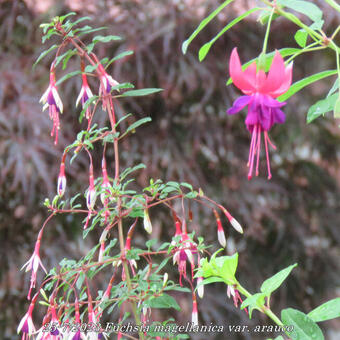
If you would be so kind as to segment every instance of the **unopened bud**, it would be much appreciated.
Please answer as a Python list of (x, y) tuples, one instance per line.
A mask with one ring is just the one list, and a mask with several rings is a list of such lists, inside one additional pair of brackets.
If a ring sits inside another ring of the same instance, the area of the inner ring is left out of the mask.
[(143, 222), (144, 224), (144, 228), (150, 235), (152, 232), (152, 226), (148, 212), (148, 211), (146, 208), (144, 211), (144, 218)]
[(163, 287), (165, 287), (168, 280), (168, 273), (165, 273), (163, 277)]
[(57, 192), (60, 198), (61, 197), (64, 195), (66, 188), (66, 179), (65, 175), (61, 174), (63, 175), (59, 175), (58, 179), (57, 188)]
[(96, 192), (94, 188), (89, 188), (87, 194), (86, 200), (87, 206), (89, 210), (93, 210), (96, 200), (97, 197)]
[(239, 223), (235, 218), (232, 218), (230, 221), (231, 224), (235, 230), (242, 234), (243, 234), (243, 229)]
[(197, 288), (198, 296), (202, 299), (204, 295), (204, 285), (202, 284), (203, 280), (203, 277), (198, 277), (197, 282)]

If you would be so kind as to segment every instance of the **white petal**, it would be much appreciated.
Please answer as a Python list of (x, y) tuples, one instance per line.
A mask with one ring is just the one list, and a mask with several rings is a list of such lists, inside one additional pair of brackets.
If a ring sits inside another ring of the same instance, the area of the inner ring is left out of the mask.
[(243, 234), (243, 229), (239, 223), (235, 218), (232, 218), (230, 221), (231, 224), (235, 230), (242, 234)]
[(191, 251), (187, 249), (184, 250), (191, 264), (194, 264), (194, 261), (193, 256)]
[(50, 85), (45, 92), (43, 94), (39, 101), (39, 103), (46, 103), (48, 95), (50, 91)]
[(19, 324), (17, 329), (17, 333), (19, 334), (28, 316), (27, 314), (27, 312), (21, 320)]
[(57, 91), (55, 87), (52, 88), (52, 93), (57, 106), (62, 114), (63, 111), (63, 104)]
[(226, 245), (226, 240), (225, 235), (223, 230), (218, 230), (218, 240), (220, 244), (224, 249)]
[(88, 97), (89, 98), (93, 97), (93, 94), (90, 88), (88, 87), (85, 88), (86, 92), (86, 93)]
[(193, 325), (196, 325), (194, 326), (198, 325), (198, 316), (197, 312), (193, 312), (192, 315), (192, 321)]
[(80, 92), (77, 98), (76, 102), (76, 106), (77, 108), (80, 101), (84, 94), (84, 88), (82, 87)]

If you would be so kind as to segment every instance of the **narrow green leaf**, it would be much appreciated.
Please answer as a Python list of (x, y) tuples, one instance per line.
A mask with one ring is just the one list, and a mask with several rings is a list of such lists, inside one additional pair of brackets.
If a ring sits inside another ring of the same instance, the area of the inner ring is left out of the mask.
[(82, 71), (79, 70), (75, 71), (68, 73), (58, 80), (56, 83), (57, 86), (64, 82), (66, 80), (74, 76), (81, 74), (81, 72)]
[(316, 22), (321, 20), (322, 18), (323, 13), (321, 9), (315, 4), (308, 1), (302, 0), (278, 0), (277, 3), (298, 12), (303, 14), (309, 17), (312, 21)]
[(119, 36), (113, 35), (105, 36), (97, 35), (99, 36), (95, 36), (92, 40), (93, 43), (101, 42), (106, 43), (112, 41), (122, 40), (123, 39)]
[(59, 22), (60, 22), (62, 23), (67, 17), (76, 15), (76, 14), (75, 12), (71, 12), (63, 16), (60, 16), (59, 18)]
[(324, 71), (314, 74), (299, 81), (294, 83), (287, 92), (282, 95), (277, 99), (280, 101), (284, 101), (291, 97), (293, 95), (301, 90), (305, 87), (317, 81), (322, 79), (336, 74), (338, 70), (326, 70), (328, 71)]
[(310, 107), (307, 114), (307, 121), (308, 125), (310, 123), (322, 115), (323, 115), (328, 112), (332, 111), (335, 105), (338, 95), (337, 93), (334, 94), (324, 99), (320, 100)]
[(315, 322), (319, 322), (328, 320), (340, 317), (340, 297), (333, 299), (321, 305), (310, 312), (308, 313), (308, 317), (309, 317)]
[(112, 63), (127, 56), (132, 55), (134, 52), (131, 50), (127, 50), (129, 51), (125, 51), (119, 54), (110, 60), (105, 67), (105, 69)]
[(207, 17), (201, 21), (201, 22), (199, 25), (187, 40), (184, 41), (182, 45), (182, 53), (185, 54), (186, 54), (188, 46), (192, 41), (198, 34), (214, 17), (218, 15), (218, 13), (222, 10), (229, 4), (235, 0), (228, 0), (223, 3), (214, 11)]
[(34, 69), (36, 65), (50, 52), (60, 46), (55, 44), (53, 45), (48, 49), (42, 52), (37, 59), (33, 65), (33, 67)]
[(339, 78), (337, 78), (329, 92), (328, 91), (327, 97), (331, 96), (334, 92), (335, 94), (335, 91), (337, 91), (339, 87)]
[(284, 325), (288, 327), (289, 326), (294, 328), (291, 332), (288, 332), (292, 340), (325, 340), (321, 330), (317, 324), (309, 317), (301, 311), (289, 308), (282, 310), (281, 314), (281, 318)]
[(152, 120), (150, 117), (147, 117), (143, 118), (135, 122), (129, 126), (124, 134), (124, 135), (129, 132), (136, 129), (139, 126), (148, 122)]
[(231, 28), (236, 24), (254, 12), (260, 10), (260, 8), (256, 7), (247, 11), (238, 17), (233, 20), (227, 25), (212, 39), (207, 43), (202, 46), (199, 51), (199, 62), (203, 61), (212, 46), (216, 41), (218, 39), (227, 31)]
[(92, 33), (95, 32), (106, 29), (108, 28), (105, 26), (97, 28), (92, 28), (88, 25), (81, 28), (78, 28), (74, 30), (74, 33), (81, 31), (82, 32), (78, 34), (78, 37), (80, 37), (86, 34)]
[(145, 88), (143, 89), (133, 90), (124, 92), (124, 93), (120, 96), (125, 97), (143, 96), (155, 93), (162, 91), (164, 90), (160, 88)]
[(288, 276), (293, 269), (298, 265), (294, 264), (282, 270), (263, 282), (260, 289), (266, 296), (268, 296), (274, 291), (281, 286), (281, 285)]

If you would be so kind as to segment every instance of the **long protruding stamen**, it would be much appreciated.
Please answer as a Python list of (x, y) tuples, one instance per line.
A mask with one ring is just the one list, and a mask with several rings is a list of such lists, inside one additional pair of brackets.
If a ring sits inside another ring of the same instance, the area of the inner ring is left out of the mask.
[(252, 140), (254, 139), (254, 141), (251, 146), (250, 153), (250, 166), (248, 174), (248, 180), (251, 180), (252, 176), (254, 160), (255, 155), (256, 151), (256, 147), (257, 133), (257, 125), (259, 124), (256, 124), (253, 129), (253, 133)]
[(271, 179), (272, 175), (271, 174), (270, 164), (268, 148), (268, 141), (271, 146), (272, 144), (269, 139), (267, 131), (264, 131), (265, 148), (266, 154), (267, 167), (268, 173), (268, 180)]
[(252, 135), (251, 142), (249, 152), (247, 167), (251, 166), (250, 165), (252, 153), (253, 153), (255, 145), (255, 141), (256, 137), (255, 139), (256, 134), (254, 134), (254, 132), (255, 126), (252, 133)]
[(259, 161), (261, 146), (261, 126), (259, 126), (258, 129), (258, 134), (257, 143), (256, 147), (257, 145), (257, 151), (256, 149), (257, 154), (256, 169), (256, 176), (260, 175), (259, 174)]

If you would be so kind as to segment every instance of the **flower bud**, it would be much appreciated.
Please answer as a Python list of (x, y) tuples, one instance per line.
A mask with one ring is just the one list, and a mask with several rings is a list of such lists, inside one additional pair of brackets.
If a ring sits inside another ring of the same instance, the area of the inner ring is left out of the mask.
[(94, 188), (89, 188), (88, 190), (86, 199), (87, 207), (89, 210), (93, 210), (96, 200), (97, 197), (96, 192)]
[(143, 221), (144, 225), (144, 229), (150, 234), (152, 233), (152, 226), (148, 212), (148, 210), (146, 209), (144, 209), (144, 217)]
[(165, 287), (168, 280), (168, 273), (165, 273), (163, 277), (163, 287)]
[(243, 229), (239, 222), (235, 219), (233, 217), (230, 221), (231, 224), (235, 230), (242, 234), (243, 234)]
[(202, 284), (203, 280), (203, 277), (198, 277), (197, 282), (197, 288), (198, 296), (202, 299), (204, 295), (204, 285)]
[(66, 188), (66, 179), (65, 175), (61, 174), (59, 174), (58, 178), (57, 191), (58, 194), (60, 198), (61, 197), (64, 195)]

